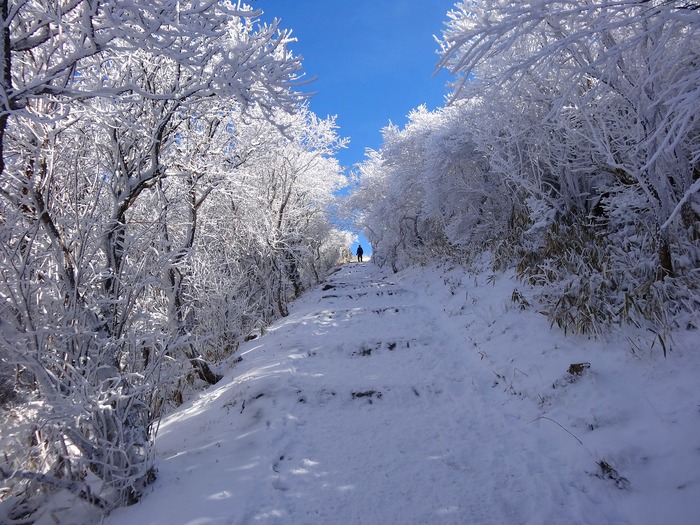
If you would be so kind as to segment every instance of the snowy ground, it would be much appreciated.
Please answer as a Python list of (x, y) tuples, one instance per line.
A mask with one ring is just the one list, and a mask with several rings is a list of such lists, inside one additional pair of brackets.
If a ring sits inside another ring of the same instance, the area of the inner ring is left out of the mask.
[[(619, 332), (604, 342), (582, 337), (564, 337), (534, 306), (523, 309), (512, 298), (515, 287), (534, 305), (530, 290), (508, 275), (469, 276), (460, 270), (414, 269), (395, 275), (383, 272), (372, 264), (347, 264), (292, 306), (290, 315), (241, 349), (242, 359), (219, 384), (165, 419), (157, 439), (159, 477), (138, 505), (115, 511), (105, 522), (110, 525), (155, 524), (169, 525), (268, 524), (695, 524), (700, 523), (700, 341), (696, 331), (676, 334), (667, 359), (651, 332)], [(579, 377), (567, 373), (571, 363), (591, 363)]]

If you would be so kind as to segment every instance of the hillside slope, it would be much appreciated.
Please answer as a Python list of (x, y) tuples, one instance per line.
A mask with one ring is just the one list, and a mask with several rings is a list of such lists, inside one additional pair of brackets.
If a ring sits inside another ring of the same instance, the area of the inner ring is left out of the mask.
[[(508, 276), (470, 276), (457, 269), (429, 268), (388, 275), (372, 264), (348, 264), (293, 305), (289, 315), (240, 350), (241, 359), (223, 381), (164, 420), (157, 439), (159, 478), (138, 505), (116, 511), (105, 521), (110, 525), (290, 523), (396, 524), (695, 523), (700, 512), (700, 400), (697, 332), (675, 334), (666, 359), (653, 333), (637, 331), (613, 334), (607, 342), (567, 336), (550, 327), (521, 283)], [(591, 363), (577, 376), (567, 371), (573, 363)], [(515, 287), (526, 301), (512, 302)]]

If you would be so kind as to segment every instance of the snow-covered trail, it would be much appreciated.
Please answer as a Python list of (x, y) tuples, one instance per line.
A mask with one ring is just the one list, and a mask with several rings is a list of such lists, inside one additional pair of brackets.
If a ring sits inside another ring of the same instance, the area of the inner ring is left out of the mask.
[[(439, 312), (417, 294), (376, 277), (376, 266), (350, 265), (330, 279), (319, 302), (309, 299), (314, 308), (274, 329), (276, 354), (285, 356), (286, 390), (270, 402), (286, 404), (269, 423), (268, 449), (275, 453), (268, 461), (271, 467), (244, 517), (244, 521), (311, 523), (460, 523), (467, 516), (480, 523), (514, 523), (537, 508), (546, 515), (552, 509), (550, 495), (531, 484), (538, 471), (531, 467), (541, 460), (523, 447), (517, 435), (508, 432), (500, 410), (486, 407), (479, 395), (481, 387), (472, 383), (471, 365), (461, 342), (453, 336)], [(270, 386), (250, 390), (248, 400), (266, 396)], [(507, 495), (514, 492), (530, 493), (514, 502)], [(522, 455), (512, 471), (512, 455)]]
[(112, 525), (140, 524), (216, 524), (279, 523), (406, 524), (629, 523), (614, 506), (620, 491), (611, 484), (582, 472), (578, 438), (552, 426), (545, 431), (525, 408), (505, 409), (503, 391), (494, 388), (494, 372), (483, 364), (484, 353), (474, 352), (437, 297), (397, 285), (371, 263), (346, 265), (292, 306), (290, 315), (272, 326), (264, 336), (242, 348), (242, 360), (221, 383), (165, 420), (157, 440), (159, 479), (138, 505), (115, 511), (105, 522)]

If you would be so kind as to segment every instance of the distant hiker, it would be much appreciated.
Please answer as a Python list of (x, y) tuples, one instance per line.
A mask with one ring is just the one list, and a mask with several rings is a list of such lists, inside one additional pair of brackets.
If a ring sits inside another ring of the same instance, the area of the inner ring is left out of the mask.
[(362, 262), (363, 250), (362, 246), (360, 245), (359, 244), (356, 253), (358, 261), (358, 262)]

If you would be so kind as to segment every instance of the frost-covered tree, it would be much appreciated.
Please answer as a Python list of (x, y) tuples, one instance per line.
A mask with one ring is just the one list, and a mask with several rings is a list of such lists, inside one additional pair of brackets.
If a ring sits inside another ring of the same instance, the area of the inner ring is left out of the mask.
[[(40, 2), (1, 2), (4, 23), (3, 56), (3, 99), (0, 117), (0, 158), (1, 313), (0, 338), (3, 361), (16, 367), (15, 386), (36, 402), (33, 420), (46, 422), (32, 431), (33, 445), (25, 449), (23, 429), (3, 434), (4, 460), (0, 471), (22, 511), (29, 514), (46, 486), (68, 489), (105, 508), (135, 501), (153, 474), (151, 444), (159, 411), (172, 384), (192, 373), (209, 382), (217, 379), (190, 339), (185, 277), (192, 269), (191, 259), (199, 233), (200, 214), (212, 191), (226, 174), (209, 169), (213, 156), (207, 144), (217, 132), (222, 115), (254, 111), (266, 119), (295, 110), (304, 97), (296, 92), (301, 62), (287, 51), (288, 35), (275, 26), (255, 26), (254, 11), (228, 3), (111, 1)], [(191, 164), (180, 159), (183, 143), (190, 147)], [(96, 476), (101, 485), (84, 483), (86, 476)]]
[[(573, 151), (555, 149), (538, 156), (543, 159), (558, 157), (567, 167), (555, 168), (551, 176), (559, 180), (552, 188), (566, 198), (576, 199), (581, 190), (591, 190), (576, 180), (592, 176), (581, 170), (609, 173), (609, 181), (598, 180), (593, 190), (599, 195), (608, 194), (603, 204), (609, 208), (645, 210), (643, 220), (652, 232), (657, 247), (659, 276), (674, 274), (671, 248), (673, 224), (685, 203), (700, 189), (695, 180), (700, 151), (698, 143), (698, 51), (696, 44), (700, 27), (700, 13), (686, 2), (671, 1), (653, 2), (631, 1), (591, 2), (522, 2), (516, 5), (508, 2), (490, 1), (458, 4), (443, 38), (443, 63), (460, 76), (455, 96), (471, 90), (470, 75), (475, 75), (477, 89), (492, 99), (515, 93), (519, 101), (534, 105), (536, 120), (527, 126), (534, 131), (543, 124), (551, 139), (575, 140)], [(509, 131), (522, 132), (519, 121)], [(545, 147), (542, 132), (534, 136)]]
[[(337, 136), (333, 119), (319, 119), (304, 106), (295, 115), (278, 114), (275, 126), (258, 114), (228, 128), (234, 130), (222, 161), (223, 166), (237, 164), (237, 168), (203, 206), (202, 240), (197, 244), (195, 259), (198, 269), (193, 275), (193, 287), (204, 288), (206, 280), (217, 285), (197, 294), (200, 305), (196, 317), (204, 333), (219, 333), (227, 341), (217, 346), (235, 348), (243, 337), (267, 325), (272, 318), (287, 314), (287, 302), (322, 277), (328, 268), (338, 262), (338, 242), (347, 243), (345, 236), (335, 232), (328, 214), (336, 192), (345, 181), (332, 154), (345, 143)], [(217, 345), (206, 345), (216, 352)]]
[(359, 211), (362, 224), (374, 249), (373, 259), (380, 265), (389, 264), (396, 270), (414, 262), (427, 260), (438, 256), (455, 255), (463, 257), (495, 239), (494, 233), (502, 230), (512, 211), (512, 198), (501, 177), (490, 171), (488, 159), (477, 147), (467, 120), (474, 110), (470, 104), (461, 104), (430, 113), (423, 106), (409, 113), (409, 123), (401, 130), (391, 125), (383, 130), (383, 144), (378, 152), (369, 152), (367, 160), (360, 165), (360, 190), (352, 197), (350, 205)]
[(524, 192), (532, 226), (523, 242), (522, 269), (541, 283), (560, 283), (551, 296), (555, 320), (564, 326), (590, 329), (596, 321), (625, 319), (633, 312), (670, 324), (683, 311), (696, 311), (697, 259), (698, 215), (697, 211), (699, 139), (698, 37), (700, 14), (694, 6), (679, 1), (521, 2), (458, 2), (444, 33), (442, 64), (457, 75), (453, 99), (477, 99), (492, 118), (476, 118), (474, 126), (476, 140), (492, 166)]
[(455, 75), (449, 108), (430, 113), (417, 109), (403, 130), (386, 127), (381, 150), (371, 153), (360, 168), (361, 188), (353, 200), (374, 247), (375, 261), (399, 268), (414, 261), (478, 251), (491, 252), (495, 266), (516, 265), (520, 275), (543, 285), (543, 299), (549, 304), (551, 319), (567, 330), (597, 330), (606, 323), (628, 320), (671, 326), (697, 326), (700, 219), (700, 102), (700, 38), (700, 9), (684, 1), (550, 1), (514, 2), (487, 0), (482, 2), (460, 1), (450, 13), (441, 42), (441, 64)]

